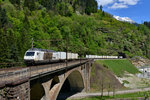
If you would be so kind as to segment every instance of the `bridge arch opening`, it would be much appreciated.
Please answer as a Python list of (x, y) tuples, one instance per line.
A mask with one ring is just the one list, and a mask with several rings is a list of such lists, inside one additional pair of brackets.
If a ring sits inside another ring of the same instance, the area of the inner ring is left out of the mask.
[(80, 72), (76, 70), (77, 71), (74, 71), (67, 77), (62, 86), (58, 96), (57, 99), (58, 100), (64, 100), (74, 94), (78, 92), (81, 92), (84, 88), (84, 83), (83, 78)]
[(45, 97), (45, 92), (43, 86), (39, 83), (34, 84), (31, 88), (30, 95), (30, 100), (43, 100)]
[(54, 76), (54, 77), (51, 84), (50, 89), (51, 90), (54, 86), (60, 82), (59, 78), (57, 77), (59, 76)]

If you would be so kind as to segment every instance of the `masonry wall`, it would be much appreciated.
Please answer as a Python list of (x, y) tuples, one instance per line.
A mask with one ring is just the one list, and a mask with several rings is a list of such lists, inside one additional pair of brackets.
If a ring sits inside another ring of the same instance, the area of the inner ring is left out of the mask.
[(14, 85), (13, 84), (11, 85), (6, 86), (2, 88), (0, 88), (0, 100), (30, 100), (30, 85), (28, 81), (20, 84)]

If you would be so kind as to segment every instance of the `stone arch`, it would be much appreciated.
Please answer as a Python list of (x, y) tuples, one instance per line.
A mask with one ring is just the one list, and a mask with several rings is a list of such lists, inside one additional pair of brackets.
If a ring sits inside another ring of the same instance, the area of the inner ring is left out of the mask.
[(57, 84), (60, 82), (59, 77), (58, 76), (54, 76), (52, 80), (52, 82), (50, 88), (51, 89)]
[[(61, 83), (59, 87), (59, 89), (56, 96), (58, 96), (59, 95), (61, 90), (65, 84), (67, 80), (69, 83), (68, 87), (69, 85), (70, 87), (70, 92), (74, 93), (79, 92), (80, 92), (84, 89), (85, 85), (84, 77), (83, 76), (80, 70), (76, 69), (73, 70), (68, 72), (65, 78), (64, 79)], [(73, 94), (68, 94), (71, 95)], [(66, 96), (65, 98), (67, 98)]]
[(65, 74), (60, 74), (57, 76), (52, 77), (51, 80), (47, 81), (49, 82), (43, 83), (43, 86), (46, 88), (44, 88), (46, 92), (45, 91), (46, 95), (46, 99), (51, 100), (56, 100), (57, 97), (60, 92), (61, 89), (63, 85), (63, 83), (64, 85), (67, 80), (70, 86), (70, 90), (76, 92), (82, 91), (84, 89), (85, 85), (85, 80), (83, 76), (84, 76), (82, 71), (81, 68), (82, 67), (77, 67), (79, 68), (75, 68), (71, 70), (68, 70), (70, 71), (63, 73)]
[(74, 92), (82, 91), (84, 88), (84, 83), (82, 75), (78, 70), (74, 71), (66, 78), (69, 80), (69, 81), (71, 89), (71, 91), (76, 91)]
[(30, 100), (43, 100), (45, 97), (45, 92), (43, 86), (39, 83), (34, 84), (31, 88), (30, 93)]

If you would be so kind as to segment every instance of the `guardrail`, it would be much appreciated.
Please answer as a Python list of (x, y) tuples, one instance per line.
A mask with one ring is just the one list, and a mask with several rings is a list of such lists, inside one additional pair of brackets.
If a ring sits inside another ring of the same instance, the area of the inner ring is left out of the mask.
[(29, 68), (24, 68), (20, 70), (16, 70), (4, 71), (0, 71), (0, 87), (11, 84), (17, 84), (17, 80), (20, 81), (25, 81), (25, 79), (29, 78)]

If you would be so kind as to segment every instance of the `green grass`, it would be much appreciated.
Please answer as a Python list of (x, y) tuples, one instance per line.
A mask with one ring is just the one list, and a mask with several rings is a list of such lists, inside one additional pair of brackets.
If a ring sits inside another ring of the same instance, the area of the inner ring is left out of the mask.
[(125, 84), (129, 84), (129, 82), (127, 80), (123, 80), (124, 85)]
[[(136, 100), (137, 97), (149, 97), (150, 95), (150, 91), (146, 91), (144, 92), (140, 92), (132, 93), (122, 94), (118, 94), (114, 96), (104, 96), (101, 98), (100, 96), (94, 97), (92, 97), (80, 99), (77, 100), (102, 100), (111, 99), (124, 98), (130, 98), (132, 100)], [(74, 100), (75, 100), (75, 99), (74, 98)]]
[(126, 59), (123, 59), (119, 60), (102, 60), (96, 61), (99, 63), (104, 65), (104, 67), (108, 67), (108, 69), (110, 69), (113, 73), (114, 71), (114, 74), (120, 77), (123, 76), (124, 73), (127, 72), (133, 74), (135, 74), (139, 72), (137, 68), (133, 65), (132, 65), (130, 61)]

